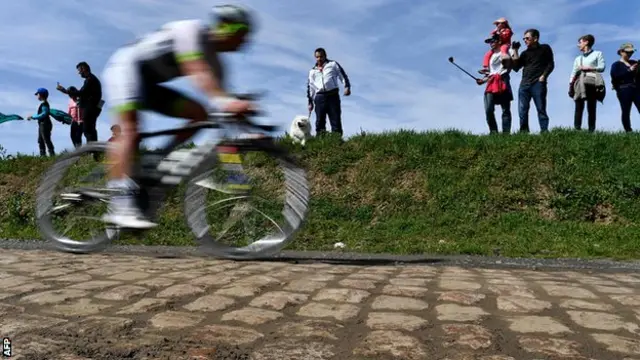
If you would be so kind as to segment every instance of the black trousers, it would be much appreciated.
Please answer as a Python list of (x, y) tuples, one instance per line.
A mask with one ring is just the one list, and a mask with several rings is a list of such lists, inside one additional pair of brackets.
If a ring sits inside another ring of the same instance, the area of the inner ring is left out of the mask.
[(341, 102), (338, 89), (334, 89), (325, 93), (317, 93), (314, 100), (315, 104), (316, 124), (316, 135), (326, 132), (326, 119), (328, 114), (332, 132), (336, 133), (343, 134), (341, 119)]
[(83, 123), (80, 123), (73, 121), (70, 127), (70, 134), (72, 142), (75, 148), (81, 147), (82, 143), (83, 127)]
[(585, 86), (585, 92), (586, 98), (575, 100), (574, 127), (577, 130), (581, 130), (582, 124), (582, 120), (584, 112), (585, 104), (586, 104), (588, 116), (588, 128), (590, 132), (594, 132), (596, 128), (596, 112), (597, 106), (596, 91), (595, 87), (589, 86)]
[(96, 107), (89, 107), (84, 109), (83, 116), (83, 131), (87, 142), (91, 142), (99, 140), (98, 139), (97, 129), (96, 128), (97, 120), (101, 112), (101, 109)]
[(53, 126), (51, 121), (47, 121), (43, 122), (38, 122), (38, 143), (41, 156), (46, 156), (46, 149), (48, 149), (50, 157), (55, 155), (54, 146), (51, 140), (51, 135)]

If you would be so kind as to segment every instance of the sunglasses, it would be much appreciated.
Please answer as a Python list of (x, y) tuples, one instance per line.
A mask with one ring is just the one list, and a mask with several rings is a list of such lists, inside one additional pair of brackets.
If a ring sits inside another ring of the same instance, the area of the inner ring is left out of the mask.
[(531, 37), (523, 37), (523, 41), (526, 41), (534, 39)]

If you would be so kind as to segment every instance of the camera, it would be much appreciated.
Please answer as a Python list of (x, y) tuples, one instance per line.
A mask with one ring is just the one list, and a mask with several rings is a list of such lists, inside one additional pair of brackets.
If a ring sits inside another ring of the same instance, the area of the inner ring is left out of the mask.
[(517, 41), (513, 41), (512, 44), (512, 48), (515, 50), (519, 49), (521, 47), (521, 43)]

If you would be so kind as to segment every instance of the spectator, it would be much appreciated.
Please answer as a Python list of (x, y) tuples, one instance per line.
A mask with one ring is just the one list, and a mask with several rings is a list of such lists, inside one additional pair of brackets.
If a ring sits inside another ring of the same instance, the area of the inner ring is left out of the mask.
[[(508, 55), (511, 43), (511, 39), (513, 35), (513, 32), (511, 28), (507, 19), (502, 17), (493, 22), (496, 27), (490, 34), (490, 38), (497, 34), (499, 37), (499, 44), (501, 52)], [(490, 74), (489, 68), (490, 58), (494, 55), (493, 49), (489, 49), (485, 54), (483, 58), (483, 66), (479, 73), (484, 74)]]
[(117, 140), (121, 133), (121, 129), (119, 125), (116, 124), (116, 125), (111, 126), (110, 130), (112, 131), (112, 135), (108, 140), (108, 142), (112, 142)]
[(85, 79), (84, 83), (81, 89), (71, 93), (71, 88), (65, 89), (62, 85), (58, 84), (57, 89), (66, 94), (79, 98), (80, 101), (79, 106), (82, 110), (83, 129), (85, 136), (87, 142), (96, 141), (98, 140), (96, 127), (97, 119), (101, 113), (103, 104), (101, 82), (91, 71), (90, 66), (85, 62), (79, 62), (76, 67), (80, 76)]
[(344, 84), (344, 96), (349, 96), (351, 87), (349, 79), (344, 70), (336, 61), (327, 59), (326, 51), (322, 47), (315, 50), (316, 65), (310, 70), (308, 80), (307, 88), (308, 108), (310, 113), (314, 109), (315, 104), (316, 122), (316, 134), (319, 135), (326, 131), (326, 117), (329, 117), (332, 132), (342, 135), (343, 133), (341, 117), (341, 102), (339, 94), (339, 89), (338, 78)]
[(543, 133), (548, 131), (549, 119), (547, 112), (547, 81), (555, 66), (553, 52), (551, 48), (548, 44), (539, 44), (539, 37), (540, 35), (538, 29), (527, 29), (523, 39), (528, 48), (519, 55), (518, 51), (520, 47), (520, 43), (514, 41), (512, 58), (513, 62), (513, 70), (517, 72), (523, 67), (522, 77), (518, 93), (519, 103), (518, 107), (520, 120), (520, 132), (529, 133), (529, 116), (530, 102), (533, 99), (538, 115), (541, 132)]
[[(73, 144), (75, 148), (79, 148), (82, 144), (83, 125), (82, 116), (82, 111), (78, 105), (79, 99), (69, 94), (68, 112), (72, 119), (70, 130), (71, 139)], [(68, 89), (70, 93), (77, 93), (77, 89), (72, 86)]]
[(495, 105), (500, 105), (502, 108), (502, 133), (509, 134), (511, 129), (512, 117), (510, 106), (513, 99), (513, 95), (510, 83), (510, 58), (508, 54), (502, 52), (500, 38), (499, 34), (495, 34), (490, 38), (485, 40), (490, 46), (492, 52), (489, 58), (489, 74), (483, 79), (477, 80), (478, 85), (487, 84), (484, 96), (484, 104), (487, 123), (492, 134), (498, 132), (498, 128), (495, 115)]
[(632, 132), (630, 113), (633, 104), (640, 114), (640, 91), (638, 91), (638, 61), (630, 59), (635, 51), (633, 44), (629, 43), (623, 43), (617, 52), (621, 59), (615, 62), (611, 66), (610, 74), (613, 88), (616, 92), (621, 108), (621, 117), (623, 126), (626, 132)]
[(46, 149), (48, 149), (50, 157), (55, 155), (54, 146), (51, 140), (52, 129), (53, 125), (50, 118), (50, 106), (48, 102), (48, 90), (44, 88), (38, 88), (34, 94), (41, 103), (38, 108), (36, 115), (27, 117), (28, 121), (33, 119), (38, 121), (38, 143), (41, 156), (46, 156)]
[(589, 132), (594, 132), (596, 127), (596, 117), (597, 101), (603, 101), (605, 92), (604, 81), (601, 75), (605, 69), (605, 61), (602, 52), (592, 49), (595, 39), (593, 35), (588, 34), (579, 38), (577, 46), (582, 53), (575, 58), (570, 78), (570, 87), (569, 94), (575, 101), (574, 126), (576, 130), (581, 130), (582, 120), (585, 104), (587, 105), (588, 117), (588, 124)]

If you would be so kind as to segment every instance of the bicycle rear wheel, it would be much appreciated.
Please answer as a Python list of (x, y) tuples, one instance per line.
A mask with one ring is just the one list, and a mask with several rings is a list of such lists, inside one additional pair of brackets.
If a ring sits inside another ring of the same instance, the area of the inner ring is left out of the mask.
[[(98, 184), (106, 182), (106, 169), (104, 157), (108, 144), (104, 143), (93, 142), (63, 156), (52, 165), (44, 175), (37, 190), (36, 197), (36, 219), (39, 230), (44, 239), (54, 244), (57, 249), (68, 252), (79, 253), (85, 253), (100, 250), (109, 244), (120, 232), (116, 229), (108, 226), (102, 222), (101, 217), (107, 210), (107, 205), (110, 197), (106, 186)], [(101, 154), (102, 161), (96, 161), (92, 155), (96, 153)]]
[[(218, 148), (225, 151), (211, 154), (202, 166), (188, 182), (185, 195), (185, 216), (188, 224), (204, 252), (219, 257), (233, 259), (249, 259), (267, 256), (279, 252), (293, 239), (293, 235), (301, 228), (307, 215), (310, 193), (305, 170), (285, 149), (275, 144), (270, 140), (242, 140), (218, 144)], [(249, 179), (245, 182), (250, 188), (229, 184), (229, 180), (240, 173)]]

